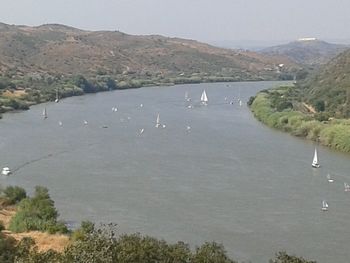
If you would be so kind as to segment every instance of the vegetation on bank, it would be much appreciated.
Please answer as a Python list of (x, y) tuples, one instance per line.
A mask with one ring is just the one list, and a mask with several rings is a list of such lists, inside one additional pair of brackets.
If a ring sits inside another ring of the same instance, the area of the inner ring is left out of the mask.
[(263, 79), (237, 75), (235, 77), (231, 76), (202, 74), (201, 73), (188, 75), (178, 76), (171, 76), (165, 77), (161, 75), (153, 76), (145, 76), (141, 77), (125, 75), (121, 75), (116, 79), (108, 75), (97, 75), (96, 77), (88, 79), (81, 75), (67, 77), (47, 75), (41, 76), (40, 75), (27, 77), (16, 78), (12, 78), (8, 76), (0, 76), (0, 113), (16, 110), (27, 110), (32, 105), (50, 101), (55, 101), (57, 95), (59, 99), (73, 96), (77, 96), (89, 93), (122, 89), (138, 88), (146, 86), (153, 86), (202, 83), (205, 82), (230, 82), (246, 80), (258, 81)]
[[(30, 237), (24, 237), (19, 242), (6, 232), (0, 232), (0, 262), (5, 263), (89, 263), (152, 263), (156, 262), (161, 263), (233, 263), (237, 262), (228, 256), (223, 246), (215, 242), (206, 242), (192, 251), (188, 244), (180, 241), (173, 244), (151, 237), (138, 234), (125, 234), (121, 235), (117, 233), (117, 229), (115, 224), (104, 225), (98, 228), (92, 223), (88, 221), (83, 221), (78, 229), (68, 232), (70, 239), (63, 251), (49, 250), (43, 251), (35, 244), (35, 240)], [(30, 226), (46, 226), (48, 221), (50, 227), (56, 220), (58, 215), (56, 210), (46, 188), (37, 186), (33, 198), (27, 197), (23, 188), (10, 186), (2, 191), (2, 205), (15, 203), (18, 207), (18, 211), (12, 220), (10, 224)], [(270, 263), (316, 263), (313, 261), (309, 261), (303, 258), (290, 255), (284, 252), (279, 252), (274, 259), (269, 260)], [(44, 227), (40, 230), (49, 232), (53, 229)], [(22, 228), (20, 231), (26, 231), (31, 230)], [(0, 223), (1, 231), (5, 227)], [(26, 222), (22, 225), (21, 221)]]
[[(299, 90), (292, 87), (281, 87), (274, 89), (261, 91), (256, 96), (251, 98), (248, 103), (257, 119), (261, 121), (270, 127), (291, 133), (293, 135), (306, 138), (317, 142), (323, 145), (345, 152), (350, 152), (350, 120), (346, 119), (336, 119), (331, 117), (331, 113), (324, 111), (324, 106), (322, 102), (316, 102), (312, 107), (302, 102)], [(315, 111), (310, 113), (310, 108)]]

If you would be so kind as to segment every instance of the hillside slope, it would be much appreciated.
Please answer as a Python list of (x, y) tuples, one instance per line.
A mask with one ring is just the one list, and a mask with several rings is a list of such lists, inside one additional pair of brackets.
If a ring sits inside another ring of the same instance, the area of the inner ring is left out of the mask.
[(271, 79), (276, 78), (275, 66), (282, 63), (286, 65), (286, 71), (297, 66), (286, 58), (268, 56), (246, 51), (237, 51), (215, 47), (195, 41), (176, 38), (170, 38), (156, 35), (148, 36), (135, 36), (116, 31), (86, 31), (62, 25), (52, 24), (35, 27), (0, 24), (0, 74), (5, 75), (47, 74), (54, 75), (76, 75), (81, 74), (85, 76), (108, 75), (116, 76), (126, 74), (134, 74), (142, 76), (190, 74), (196, 73), (234, 77), (238, 80)]
[(271, 47), (261, 50), (261, 54), (272, 55), (277, 55), (284, 56), (299, 64), (310, 65), (318, 65), (327, 63), (330, 59), (334, 57), (348, 48), (347, 46), (329, 43), (327, 42), (310, 38), (312, 39), (302, 39), (295, 41), (291, 42), (287, 44)]
[(344, 117), (350, 117), (350, 49), (340, 54), (325, 65), (316, 73), (311, 76), (303, 83), (300, 84), (303, 91), (304, 96), (315, 105), (318, 104), (324, 105), (324, 110), (328, 112), (333, 116)]

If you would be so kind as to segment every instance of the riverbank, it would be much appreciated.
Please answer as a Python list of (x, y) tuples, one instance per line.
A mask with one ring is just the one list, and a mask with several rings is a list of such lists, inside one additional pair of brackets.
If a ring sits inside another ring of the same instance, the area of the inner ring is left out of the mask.
[[(202, 76), (190, 76), (171, 76), (154, 79), (124, 78), (120, 78), (115, 80), (108, 76), (97, 76), (93, 79), (87, 79), (82, 76), (66, 77), (68, 78), (26, 80), (22, 79), (18, 80), (5, 80), (7, 88), (0, 90), (0, 118), (2, 113), (21, 110), (28, 110), (30, 106), (55, 100), (75, 96), (80, 96), (85, 94), (116, 90), (132, 89), (153, 86), (169, 86), (185, 84), (215, 83), (220, 82), (258, 81), (271, 80), (258, 78), (244, 79), (239, 77), (210, 75)], [(4, 80), (0, 79), (3, 83)]]
[[(310, 106), (306, 105), (301, 102), (297, 102), (289, 100), (290, 96), (286, 96), (291, 87), (280, 87), (275, 89), (260, 91), (255, 97), (251, 98), (248, 104), (257, 119), (272, 128), (275, 128), (289, 133), (295, 136), (302, 137), (316, 142), (328, 147), (344, 152), (350, 152), (350, 120), (346, 119), (338, 119), (330, 118), (323, 113), (315, 112), (314, 110), (310, 110)], [(296, 108), (300, 110), (293, 110)]]

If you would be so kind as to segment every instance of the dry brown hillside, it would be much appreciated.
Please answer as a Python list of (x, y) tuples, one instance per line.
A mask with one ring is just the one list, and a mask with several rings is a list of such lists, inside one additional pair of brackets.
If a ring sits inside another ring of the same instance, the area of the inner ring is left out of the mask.
[(129, 35), (118, 31), (86, 31), (62, 25), (52, 24), (34, 27), (0, 24), (0, 73), (9, 75), (14, 74), (19, 75), (47, 73), (57, 75), (74, 75), (81, 74), (85, 76), (104, 75), (134, 74), (147, 76), (156, 74), (171, 75), (200, 73), (223, 76), (237, 76), (237, 80), (256, 79), (267, 79), (276, 78), (276, 65), (283, 63), (287, 71), (298, 66), (284, 58), (262, 55), (252, 52), (218, 48), (192, 40), (188, 40), (177, 38), (170, 38), (156, 35), (144, 36)]

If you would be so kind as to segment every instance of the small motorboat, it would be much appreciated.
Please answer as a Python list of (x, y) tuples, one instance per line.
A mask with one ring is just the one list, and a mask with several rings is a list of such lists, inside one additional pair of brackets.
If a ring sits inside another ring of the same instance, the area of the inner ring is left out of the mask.
[(11, 174), (11, 169), (10, 171), (9, 167), (4, 167), (1, 172), (2, 175), (7, 175)]

